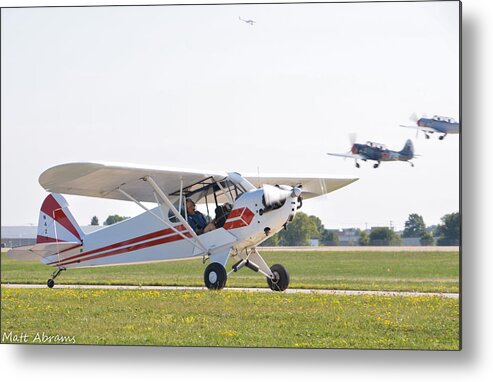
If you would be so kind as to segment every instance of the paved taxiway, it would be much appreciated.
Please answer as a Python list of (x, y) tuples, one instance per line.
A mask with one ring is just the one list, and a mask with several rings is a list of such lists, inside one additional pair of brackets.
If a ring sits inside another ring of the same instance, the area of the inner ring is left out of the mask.
[[(393, 296), (415, 297), (418, 296), (436, 297), (453, 298), (459, 298), (459, 293), (433, 293), (411, 292), (379, 291), (365, 291), (343, 290), (304, 289), (288, 289), (282, 293), (303, 293), (307, 294), (314, 293), (340, 295), (362, 295)], [(63, 288), (70, 289), (112, 289), (135, 290), (208, 290), (204, 287), (169, 286), (143, 286), (121, 285), (71, 285), (57, 284), (53, 289), (59, 289)], [(46, 285), (38, 284), (3, 284), (0, 286), (7, 288), (44, 288), (48, 289)], [(231, 290), (253, 292), (273, 292), (267, 288), (225, 288), (225, 290)]]

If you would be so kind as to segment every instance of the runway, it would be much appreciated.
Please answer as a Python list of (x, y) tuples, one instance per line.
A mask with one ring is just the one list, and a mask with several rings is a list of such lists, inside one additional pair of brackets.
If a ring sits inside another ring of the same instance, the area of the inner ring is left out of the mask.
[[(417, 297), (421, 296), (426, 297), (459, 298), (459, 293), (434, 293), (412, 292), (382, 291), (366, 291), (344, 290), (305, 289), (287, 289), (284, 293), (300, 293), (309, 294), (314, 293), (334, 295), (371, 295), (387, 297), (393, 297), (397, 296), (404, 297)], [(168, 286), (145, 286), (123, 285), (78, 285), (58, 284), (52, 289), (105, 289), (128, 290), (207, 290), (207, 287)], [(1, 284), (2, 288), (12, 288), (49, 289), (45, 284)], [(267, 288), (225, 288), (224, 291), (236, 291), (264, 293), (268, 292), (277, 293)]]

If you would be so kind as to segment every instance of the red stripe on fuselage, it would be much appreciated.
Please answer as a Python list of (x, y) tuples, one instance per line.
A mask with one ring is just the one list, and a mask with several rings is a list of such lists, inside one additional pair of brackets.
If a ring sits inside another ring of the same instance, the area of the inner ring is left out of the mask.
[[(183, 240), (182, 236), (176, 233), (175, 235), (162, 238), (148, 242), (135, 245), (119, 249), (101, 254), (96, 255), (87, 257), (81, 260), (74, 260), (67, 262), (65, 260), (60, 262), (57, 266), (64, 266), (75, 263), (84, 262), (95, 259), (100, 258), (111, 256), (134, 251), (167, 243), (179, 240)], [(187, 232), (185, 235), (186, 237), (191, 238), (191, 234)]]
[[(109, 245), (95, 249), (75, 255), (74, 255), (61, 261), (64, 262), (69, 261), (75, 259), (79, 259), (82, 257), (99, 252), (105, 251), (128, 245), (134, 244), (138, 242), (170, 234), (176, 232), (170, 228), (162, 230), (137, 237), (123, 241)], [(182, 232), (186, 229), (183, 225), (179, 225), (174, 228)], [(58, 260), (53, 262), (46, 264), (48, 265), (53, 265), (58, 263)]]

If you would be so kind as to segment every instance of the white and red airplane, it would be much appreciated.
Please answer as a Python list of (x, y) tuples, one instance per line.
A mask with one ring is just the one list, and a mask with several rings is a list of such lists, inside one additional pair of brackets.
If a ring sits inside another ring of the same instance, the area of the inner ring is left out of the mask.
[[(43, 188), (50, 193), (41, 205), (36, 245), (13, 248), (8, 253), (10, 257), (18, 259), (38, 259), (43, 263), (57, 268), (46, 284), (52, 289), (56, 278), (63, 269), (128, 264), (195, 258), (200, 257), (205, 262), (210, 261), (204, 272), (205, 285), (210, 289), (223, 289), (229, 275), (245, 266), (264, 275), (271, 289), (281, 291), (287, 289), (289, 282), (289, 273), (280, 263), (269, 267), (257, 251), (256, 247), (291, 222), (302, 203), (302, 197), (306, 199), (326, 194), (354, 182), (356, 178), (316, 176), (258, 176), (244, 177), (237, 173), (228, 173), (160, 168), (147, 168), (131, 165), (92, 163), (69, 163), (50, 168), (41, 174), (39, 181)], [(75, 195), (133, 201), (145, 210), (142, 214), (87, 234), (83, 232), (70, 212), (62, 193)], [(199, 235), (192, 229), (187, 216), (186, 199), (205, 204), (208, 212), (212, 205), (215, 212), (215, 229)], [(230, 256), (238, 260), (227, 274), (225, 267)], [(157, 207), (150, 209), (142, 203), (153, 202)]]

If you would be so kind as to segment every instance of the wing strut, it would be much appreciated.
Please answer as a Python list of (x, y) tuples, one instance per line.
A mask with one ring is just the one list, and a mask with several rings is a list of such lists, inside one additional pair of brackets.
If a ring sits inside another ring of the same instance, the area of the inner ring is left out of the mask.
[(176, 209), (156, 183), (151, 176), (147, 176), (143, 179), (148, 182), (154, 190), (162, 200), (169, 208), (175, 215), (184, 226), (194, 239), (197, 241), (198, 245), (203, 251), (208, 252), (205, 246), (203, 245), (198, 236), (188, 223)]
[[(199, 240), (195, 242), (178, 230), (172, 225), (159, 216), (157, 215), (141, 203), (119, 187), (118, 191), (128, 198), (130, 200), (134, 202), (146, 211), (148, 212), (160, 221), (182, 237), (195, 247), (197, 247), (204, 252), (208, 252), (206, 248), (202, 244)], [(185, 227), (188, 231), (190, 228), (193, 232), (193, 230), (187, 223), (188, 227), (186, 225)]]
[(231, 194), (231, 192), (228, 188), (228, 193), (222, 186), (220, 182), (215, 179), (216, 183), (223, 192), (223, 193), (231, 204), (234, 204), (234, 201)]

